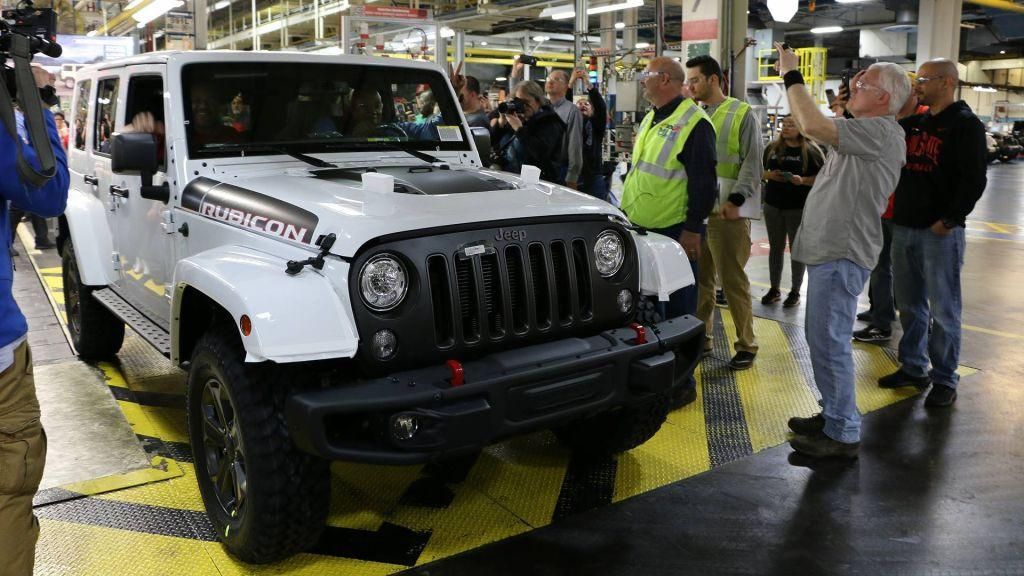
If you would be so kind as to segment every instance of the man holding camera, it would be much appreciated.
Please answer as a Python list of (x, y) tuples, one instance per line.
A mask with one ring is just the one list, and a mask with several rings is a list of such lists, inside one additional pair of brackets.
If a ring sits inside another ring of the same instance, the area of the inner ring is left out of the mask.
[[(698, 262), (705, 221), (714, 203), (716, 192), (716, 172), (715, 133), (709, 118), (692, 99), (685, 99), (681, 94), (685, 74), (679, 62), (666, 56), (651, 59), (645, 71), (639, 75), (644, 96), (655, 108), (642, 119), (632, 155), (633, 166), (625, 181), (621, 207), (633, 223), (679, 241), (690, 263), (694, 278), (699, 276)], [(666, 310), (668, 318), (697, 313), (697, 285), (692, 285), (672, 293)], [(691, 377), (687, 385), (675, 392), (673, 403), (676, 408), (696, 399), (695, 380)]]
[(560, 182), (560, 167), (558, 161), (561, 155), (562, 143), (566, 128), (562, 120), (547, 102), (542, 88), (534, 81), (521, 81), (515, 87), (513, 99), (498, 105), (499, 117), (496, 138), (499, 144), (496, 154), (502, 169), (511, 172), (519, 172), (523, 165), (532, 165), (541, 169), (541, 178), (550, 182)]
[(821, 394), (822, 413), (806, 418), (791, 418), (787, 424), (796, 435), (789, 443), (798, 453), (815, 458), (833, 457), (856, 458), (859, 448), (861, 420), (856, 401), (851, 338), (858, 298), (883, 247), (880, 217), (898, 180), (907, 154), (902, 130), (894, 117), (909, 96), (910, 88), (904, 69), (892, 63), (877, 63), (855, 77), (847, 109), (855, 118), (826, 118), (805, 86), (798, 68), (799, 56), (778, 42), (780, 75), (784, 78), (790, 110), (807, 137), (832, 147), (809, 195), (802, 221), (793, 246), (792, 258), (806, 264), (809, 278), (805, 329), (816, 386)]
[[(33, 381), (31, 355), (27, 341), (27, 324), (12, 295), (13, 267), (8, 250), (0, 250), (0, 544), (0, 570), (12, 575), (30, 575), (33, 570), (35, 545), (39, 532), (38, 522), (32, 512), (32, 500), (42, 476), (46, 451), (46, 440), (40, 420), (40, 410)], [(19, 149), (22, 158), (37, 170), (40, 166), (37, 151), (27, 144), (29, 130), (20, 112), (15, 114), (15, 127), (0, 121), (0, 213), (0, 238), (10, 239), (8, 210), (13, 206), (44, 217), (55, 217), (63, 212), (67, 199), (69, 177), (66, 157), (52, 114), (44, 110), (46, 133), (55, 158), (56, 174), (37, 188), (22, 181), (18, 169)], [(41, 68), (32, 68), (37, 87), (44, 88), (50, 83), (50, 74)]]

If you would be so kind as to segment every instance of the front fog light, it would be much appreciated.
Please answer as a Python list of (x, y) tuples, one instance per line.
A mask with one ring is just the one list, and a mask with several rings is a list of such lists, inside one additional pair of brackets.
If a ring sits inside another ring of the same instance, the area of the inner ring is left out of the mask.
[(623, 241), (621, 237), (617, 232), (610, 230), (606, 230), (598, 236), (593, 249), (596, 268), (603, 277), (609, 277), (613, 276), (621, 269), (625, 256), (625, 250)]
[(619, 308), (622, 313), (627, 313), (631, 310), (633, 303), (633, 296), (630, 290), (624, 289), (619, 292), (617, 297), (617, 301)]
[(391, 430), (392, 435), (396, 440), (405, 441), (412, 439), (418, 431), (419, 427), (418, 419), (415, 416), (406, 414), (402, 414), (392, 417)]
[(394, 333), (390, 330), (386, 329), (382, 329), (374, 334), (371, 343), (372, 353), (377, 360), (384, 361), (393, 358), (397, 350), (397, 339)]

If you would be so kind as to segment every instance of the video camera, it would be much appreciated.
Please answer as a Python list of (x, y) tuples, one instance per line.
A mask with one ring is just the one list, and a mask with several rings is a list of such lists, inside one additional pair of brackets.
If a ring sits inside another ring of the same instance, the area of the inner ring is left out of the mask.
[(499, 103), (497, 108), (499, 113), (503, 114), (520, 113), (525, 111), (524, 103), (520, 100), (513, 98)]
[[(55, 58), (61, 56), (62, 48), (56, 42), (57, 14), (51, 9), (36, 9), (30, 0), (22, 0), (15, 9), (3, 10), (0, 14), (0, 120), (12, 139), (17, 140), (15, 101), (18, 109), (24, 116), (28, 138), (37, 154), (41, 171), (37, 170), (25, 160), (20, 147), (16, 147), (18, 156), (17, 167), (21, 180), (38, 188), (56, 173), (56, 161), (46, 127), (43, 111), (43, 101), (51, 107), (59, 103), (53, 86), (38, 89), (30, 64), (33, 55), (39, 53)], [(7, 59), (13, 60), (13, 68), (6, 65)]]

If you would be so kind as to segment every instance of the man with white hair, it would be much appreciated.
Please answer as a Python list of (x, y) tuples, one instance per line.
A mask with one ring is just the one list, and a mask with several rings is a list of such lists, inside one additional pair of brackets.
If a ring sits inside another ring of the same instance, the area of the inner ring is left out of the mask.
[(899, 370), (878, 380), (882, 388), (933, 386), (925, 401), (927, 407), (949, 407), (956, 401), (958, 378), (956, 371), (960, 352), (962, 299), (960, 277), (965, 251), (965, 221), (985, 188), (987, 163), (984, 125), (963, 101), (956, 101), (954, 96), (958, 83), (958, 69), (953, 61), (936, 58), (922, 65), (915, 80), (915, 91), (921, 104), (929, 105), (928, 113), (908, 117), (900, 122), (906, 131), (907, 162), (895, 194), (892, 249), (896, 296), (903, 333), (899, 346)]
[(853, 79), (848, 110), (855, 118), (826, 118), (803, 84), (798, 67), (799, 58), (793, 51), (776, 42), (779, 53), (779, 70), (785, 82), (790, 109), (805, 135), (832, 148), (808, 196), (804, 216), (793, 246), (792, 258), (808, 266), (808, 292), (805, 329), (815, 381), (820, 392), (822, 412), (809, 418), (790, 418), (788, 425), (796, 435), (789, 443), (797, 452), (813, 458), (835, 457), (856, 458), (859, 448), (861, 418), (856, 403), (851, 338), (858, 298), (882, 249), (882, 231), (879, 215), (884, 212), (890, 192), (895, 189), (907, 154), (903, 131), (894, 117), (909, 95), (910, 86), (904, 70), (892, 63), (876, 63)]

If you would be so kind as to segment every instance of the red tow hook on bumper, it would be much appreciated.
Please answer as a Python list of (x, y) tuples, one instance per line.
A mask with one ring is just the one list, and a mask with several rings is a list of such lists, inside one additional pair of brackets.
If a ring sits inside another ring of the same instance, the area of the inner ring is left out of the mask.
[(635, 344), (639, 345), (647, 343), (646, 332), (646, 328), (642, 325), (635, 322), (630, 324), (630, 328), (634, 331), (636, 335)]
[(458, 387), (464, 385), (464, 370), (462, 364), (456, 360), (448, 360), (446, 363), (451, 373), (450, 383), (452, 387)]

